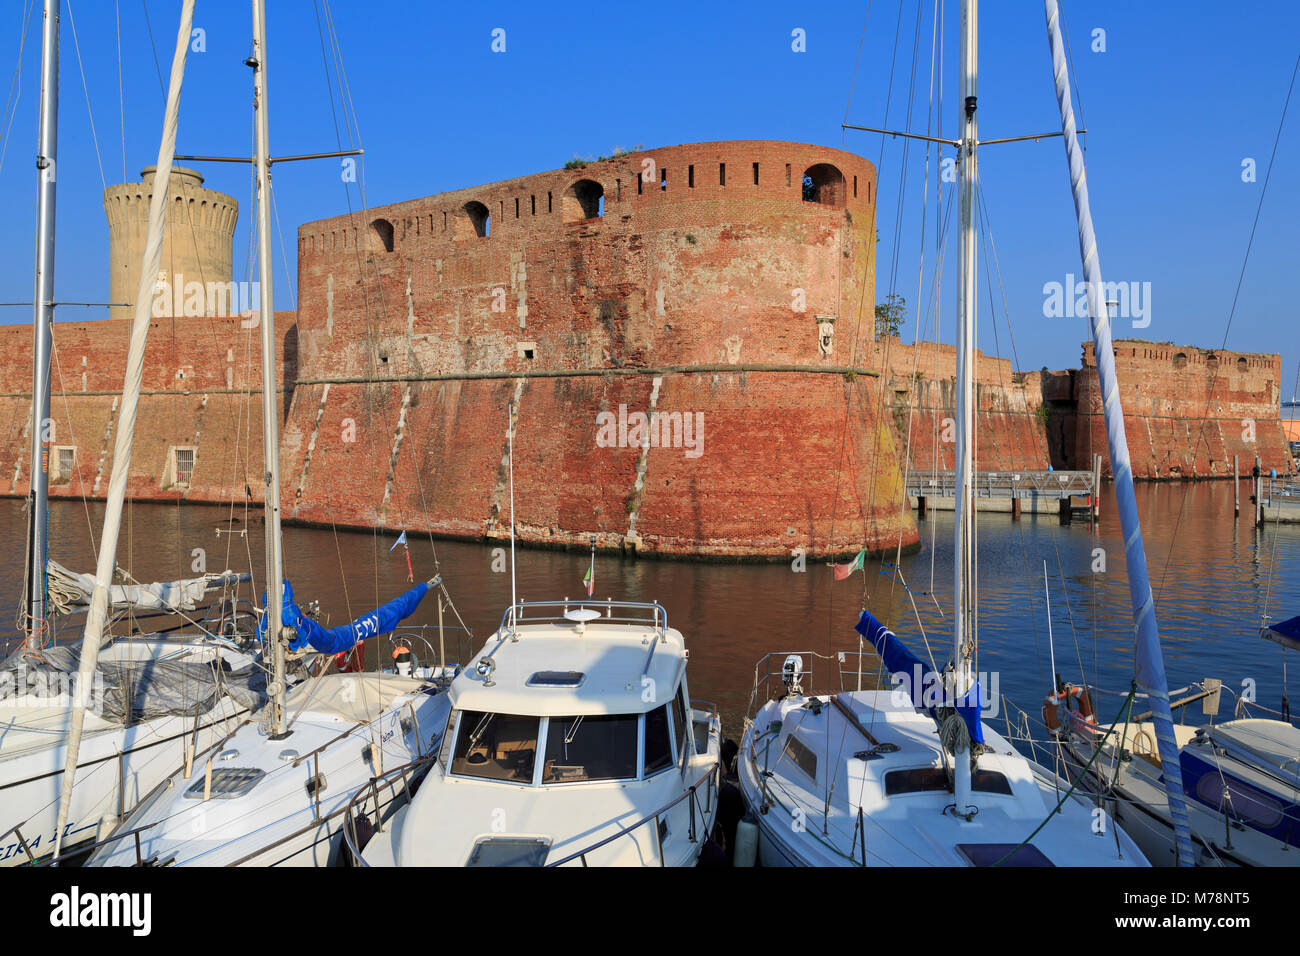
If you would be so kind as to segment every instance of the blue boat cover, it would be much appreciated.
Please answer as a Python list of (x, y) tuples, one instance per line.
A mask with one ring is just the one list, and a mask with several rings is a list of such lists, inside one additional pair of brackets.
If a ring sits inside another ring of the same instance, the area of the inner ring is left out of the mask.
[(1284, 638), (1289, 639), (1289, 646), (1300, 647), (1300, 615), (1287, 620), (1269, 625), (1267, 629)]
[[(412, 614), (429, 589), (428, 582), (422, 582), (398, 597), (348, 624), (327, 629), (302, 613), (295, 602), (290, 582), (285, 579), (283, 589), (282, 624), (296, 628), (297, 637), (288, 645), (292, 651), (300, 650), (309, 644), (316, 651), (326, 654), (335, 654), (349, 650), (362, 640), (392, 631), (402, 620)], [(258, 638), (264, 637), (267, 618), (263, 616), (258, 625)], [(262, 599), (264, 606), (267, 599), (265, 592)]]
[[(937, 720), (937, 710), (946, 695), (942, 676), (907, 648), (901, 640), (864, 609), (855, 629), (871, 643), (901, 688), (907, 689), (915, 706)], [(982, 745), (984, 741), (981, 722), (982, 696), (979, 682), (975, 681), (961, 703), (955, 708), (968, 727), (972, 741)]]

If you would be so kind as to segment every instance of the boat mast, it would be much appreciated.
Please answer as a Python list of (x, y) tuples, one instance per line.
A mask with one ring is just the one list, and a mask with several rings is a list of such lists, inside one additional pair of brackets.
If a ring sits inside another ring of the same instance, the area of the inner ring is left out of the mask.
[(1176, 840), (1178, 866), (1195, 866), (1197, 852), (1192, 842), (1167, 683), (1134, 488), (1134, 482), (1114, 359), (1110, 322), (1090, 208), (1085, 163), (1079, 143), (1069, 88), (1068, 71), (1056, 0), (1044, 0), (1053, 73), (1074, 200), (1090, 322), (1116, 500), (1124, 547), (1135, 635), (1138, 685), (1148, 694), (1163, 779)]
[(34, 304), (33, 374), (29, 502), (27, 623), (26, 646), (35, 650), (44, 642), (47, 613), (48, 509), (49, 460), (52, 422), (50, 416), (50, 374), (54, 289), (55, 213), (59, 63), (59, 0), (44, 0), (42, 43), (42, 64), (37, 157), (38, 179), (38, 209)]
[(278, 416), (276, 382), (276, 362), (270, 206), (269, 110), (267, 94), (265, 0), (253, 0), (253, 54), (246, 62), (254, 69), (255, 113), (258, 262), (259, 266), (262, 381), (263, 449), (265, 461), (264, 490), (266, 569), (266, 634), (272, 654), (272, 680), (267, 692), (270, 698), (270, 733), (273, 740), (288, 736), (285, 723), (285, 647), (282, 632), (283, 571), (278, 450)]
[[(972, 589), (974, 515), (973, 484), (975, 319), (976, 321), (974, 203), (977, 178), (976, 144), (978, 0), (963, 0), (960, 62), (962, 130), (958, 167), (960, 233), (959, 268), (957, 297), (958, 321), (956, 413), (956, 486), (954, 534), (954, 662), (953, 685), (954, 705), (963, 701), (971, 686), (971, 664), (976, 638)], [(971, 804), (971, 777), (968, 739), (963, 735), (954, 755), (954, 813), (964, 816)]]

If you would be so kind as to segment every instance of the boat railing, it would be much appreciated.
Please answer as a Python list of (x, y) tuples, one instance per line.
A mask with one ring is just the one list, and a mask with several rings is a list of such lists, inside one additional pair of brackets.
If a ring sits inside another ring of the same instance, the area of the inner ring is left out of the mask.
[(510, 633), (517, 625), (570, 621), (564, 616), (571, 611), (582, 608), (599, 611), (605, 623), (636, 624), (647, 625), (655, 629), (659, 637), (663, 637), (668, 627), (667, 610), (656, 601), (649, 602), (618, 601), (611, 599), (571, 599), (567, 597), (561, 600), (535, 601), (520, 601), (507, 608), (503, 613), (498, 633)]
[[(386, 821), (382, 815), (386, 809), (390, 816), (400, 805), (399, 801), (408, 801), (437, 759), (437, 755), (430, 755), (373, 777), (354, 794), (344, 814), (343, 827), (344, 847), (353, 866), (370, 867), (362, 855), (364, 847), (357, 825), (360, 820), (370, 821), (373, 812), (372, 832), (366, 837), (382, 831)], [(707, 821), (717, 797), (719, 763), (715, 761), (708, 771), (675, 798), (651, 813), (609, 835), (546, 866), (553, 868), (580, 858), (587, 867), (587, 855), (653, 821), (658, 864), (664, 865), (660, 818), (684, 800), (690, 800), (688, 838), (691, 843), (698, 842), (700, 825)], [(373, 810), (367, 810), (367, 804), (373, 804)], [(392, 796), (385, 802), (385, 793)]]
[[(843, 650), (828, 654), (809, 650), (783, 650), (770, 652), (759, 659), (755, 666), (754, 680), (747, 713), (752, 716), (763, 702), (773, 699), (779, 687), (781, 695), (786, 693), (784, 663), (789, 656), (798, 656), (803, 660), (800, 682), (803, 695), (812, 696), (823, 693), (879, 689), (879, 659), (873, 651)], [(824, 687), (817, 684), (819, 677), (816, 664), (819, 660), (834, 665), (834, 676)], [(834, 686), (837, 677), (838, 687)]]
[[(688, 834), (688, 842), (695, 843), (700, 840), (697, 824), (697, 813), (701, 824), (708, 820), (716, 794), (719, 765), (716, 761), (705, 774), (672, 800), (655, 811), (609, 835), (558, 860), (545, 864), (546, 868), (557, 867), (580, 859), (583, 866), (588, 866), (588, 855), (616, 840), (627, 835), (648, 824), (652, 824), (658, 862), (661, 867), (666, 865), (663, 851), (661, 817), (684, 800), (689, 800), (690, 816)], [(700, 804), (699, 790), (704, 787), (703, 807)], [(707, 839), (707, 833), (702, 836)]]

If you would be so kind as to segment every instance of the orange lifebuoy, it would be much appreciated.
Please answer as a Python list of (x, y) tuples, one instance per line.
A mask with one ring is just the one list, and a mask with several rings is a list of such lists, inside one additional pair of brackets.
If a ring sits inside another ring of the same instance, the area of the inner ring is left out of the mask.
[(1070, 719), (1074, 721), (1081, 721), (1087, 724), (1095, 724), (1096, 720), (1090, 695), (1086, 687), (1082, 685), (1063, 683), (1059, 689), (1045, 698), (1042, 710), (1044, 723), (1049, 731), (1055, 732), (1061, 729), (1059, 714), (1059, 708), (1064, 707)]

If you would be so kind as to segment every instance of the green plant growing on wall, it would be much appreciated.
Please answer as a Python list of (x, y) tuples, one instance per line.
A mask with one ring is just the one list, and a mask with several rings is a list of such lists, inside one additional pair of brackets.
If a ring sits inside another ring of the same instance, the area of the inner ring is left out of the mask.
[(1050, 417), (1050, 410), (1047, 405), (1043, 404), (1038, 406), (1035, 413), (1036, 420), (1041, 427), (1046, 427)]
[(889, 336), (899, 336), (905, 316), (905, 300), (903, 296), (896, 294), (890, 294), (885, 301), (875, 306), (875, 333), (877, 339)]

